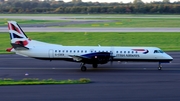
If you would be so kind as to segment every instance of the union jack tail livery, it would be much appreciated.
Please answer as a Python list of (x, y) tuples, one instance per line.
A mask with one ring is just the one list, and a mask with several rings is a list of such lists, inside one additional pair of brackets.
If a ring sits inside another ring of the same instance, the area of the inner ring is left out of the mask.
[(23, 31), (17, 23), (18, 22), (12, 21), (8, 21), (8, 27), (10, 35), (11, 42), (12, 48), (7, 49), (7, 51), (11, 51), (10, 52), (14, 49), (19, 50), (29, 49), (25, 46), (27, 46), (31, 40), (27, 37)]

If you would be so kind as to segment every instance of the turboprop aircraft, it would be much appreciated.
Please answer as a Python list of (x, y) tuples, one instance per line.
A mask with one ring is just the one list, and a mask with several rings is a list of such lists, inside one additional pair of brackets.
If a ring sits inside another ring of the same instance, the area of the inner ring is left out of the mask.
[(174, 59), (159, 48), (155, 47), (131, 47), (103, 46), (66, 46), (54, 44), (47, 43), (34, 40), (32, 40), (26, 36), (26, 35), (16, 21), (8, 21), (8, 27), (10, 35), (11, 42), (12, 48), (8, 48), (7, 51), (11, 52), (15, 52), (16, 54), (28, 57), (45, 60), (63, 60), (75, 62), (80, 62), (81, 64), (80, 69), (81, 67), (81, 71), (86, 71), (86, 67), (85, 64), (92, 64), (92, 67), (97, 68), (99, 63), (100, 64), (105, 64), (109, 62), (118, 61), (138, 61), (157, 62), (159, 63), (158, 68), (158, 70), (161, 70), (162, 66), (161, 67), (161, 63), (168, 63)]

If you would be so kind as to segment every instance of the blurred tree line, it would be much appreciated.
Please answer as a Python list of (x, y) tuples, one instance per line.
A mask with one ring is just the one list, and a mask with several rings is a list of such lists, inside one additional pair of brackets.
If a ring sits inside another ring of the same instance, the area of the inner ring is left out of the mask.
[(176, 2), (170, 3), (169, 0), (164, 0), (161, 2), (155, 2), (145, 3), (140, 0), (134, 0), (134, 2), (126, 3), (109, 3), (89, 2), (68, 2), (66, 3), (62, 1), (51, 1), (53, 2), (47, 1), (40, 2), (36, 1), (8, 1), (0, 2), (0, 13), (39, 13), (60, 14), (58, 13), (65, 14), (71, 13), (78, 14), (95, 14), (99, 13), (108, 14), (180, 14), (180, 2)]

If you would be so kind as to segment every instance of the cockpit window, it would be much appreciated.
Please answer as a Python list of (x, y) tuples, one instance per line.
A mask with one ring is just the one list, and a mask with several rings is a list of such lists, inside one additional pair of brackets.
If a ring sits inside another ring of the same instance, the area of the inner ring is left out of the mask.
[(165, 53), (161, 50), (154, 50), (154, 53)]
[(160, 53), (165, 53), (161, 50), (159, 50)]
[(154, 50), (154, 53), (158, 53), (158, 50)]

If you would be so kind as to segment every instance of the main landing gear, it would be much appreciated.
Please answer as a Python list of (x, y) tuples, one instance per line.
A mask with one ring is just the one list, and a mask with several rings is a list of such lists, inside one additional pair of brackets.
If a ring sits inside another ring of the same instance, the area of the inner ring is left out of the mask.
[[(87, 69), (85, 65), (85, 63), (81, 63), (80, 68), (81, 66), (81, 71), (85, 72)], [(97, 68), (98, 66), (99, 65), (95, 63), (91, 65), (94, 67), (92, 68)]]
[(85, 63), (81, 63), (80, 68), (81, 66), (81, 71), (83, 71), (83, 72), (87, 70), (86, 66), (85, 65), (84, 67)]
[(159, 62), (158, 70), (161, 70), (162, 68), (161, 62), (160, 64)]
[(92, 65), (93, 68), (97, 68), (98, 66), (99, 65), (95, 63), (93, 64)]

